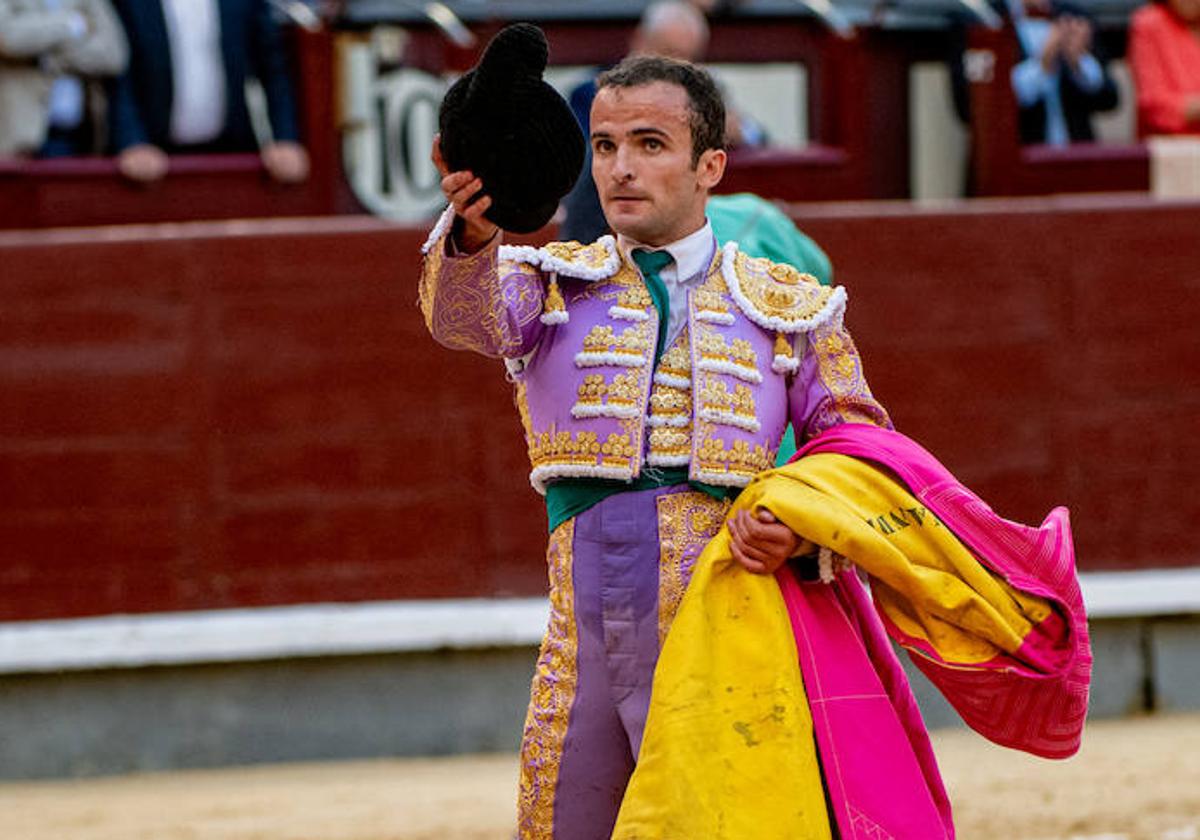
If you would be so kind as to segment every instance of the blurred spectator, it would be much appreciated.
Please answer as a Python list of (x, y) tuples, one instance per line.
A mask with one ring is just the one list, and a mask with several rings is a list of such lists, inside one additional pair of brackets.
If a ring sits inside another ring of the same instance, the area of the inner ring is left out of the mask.
[[(660, 0), (647, 7), (630, 41), (629, 55), (656, 55), (696, 62), (702, 59), (707, 49), (709, 38), (709, 28), (704, 15), (695, 4), (678, 0)], [(564, 201), (565, 217), (559, 233), (562, 239), (591, 242), (608, 230), (591, 175), (591, 156), (589, 148), (583, 171), (575, 187)], [(764, 130), (749, 116), (739, 112), (726, 102), (726, 142), (731, 147), (765, 145), (767, 137)], [(587, 138), (589, 129), (591, 105), (596, 92), (594, 77), (572, 89), (568, 100)]]
[(1021, 112), (1020, 129), (1022, 142), (1058, 145), (1095, 140), (1090, 117), (1093, 112), (1114, 109), (1119, 101), (1116, 86), (1095, 52), (1093, 42), (1094, 26), (1083, 10), (1067, 3), (1047, 0), (1025, 0), (1012, 5), (1012, 16), (1024, 59), (1013, 70), (1012, 83)]
[(1200, 0), (1166, 0), (1139, 9), (1132, 17), (1128, 48), (1129, 59), (1137, 94), (1138, 129), (1140, 135), (1200, 133)]
[(695, 62), (701, 60), (707, 48), (710, 34), (703, 12), (692, 3), (681, 0), (660, 0), (647, 6), (630, 41), (629, 55), (658, 55)]
[(286, 183), (302, 181), (308, 176), (309, 157), (298, 141), (297, 121), (285, 49), (268, 0), (115, 0), (130, 43), (130, 69), (115, 84), (111, 99), (112, 140), (121, 173), (136, 181), (155, 181), (167, 174), (168, 153), (246, 152), (258, 149), (245, 96), (245, 82), (250, 75), (258, 77), (266, 96), (273, 137), (260, 151), (264, 165), (273, 179)]
[[(1118, 103), (1117, 88), (1094, 41), (1094, 25), (1086, 11), (1067, 0), (1009, 0), (999, 11), (1009, 19), (1016, 37), (1021, 61), (1013, 69), (1011, 81), (1019, 110), (1019, 133), (1021, 142), (1063, 145), (1074, 142), (1090, 142), (1096, 139), (1091, 120), (1093, 113), (1114, 109)], [(965, 40), (962, 36), (952, 64), (956, 109), (965, 123), (970, 119), (969, 93), (963, 65)]]
[(829, 258), (816, 242), (798, 229), (789, 216), (774, 203), (749, 193), (710, 196), (706, 206), (706, 213), (718, 242), (737, 241), (740, 251), (754, 257), (764, 257), (776, 262), (783, 262), (815, 277), (821, 285), (832, 285), (833, 269)]
[(93, 88), (92, 81), (124, 71), (127, 55), (125, 38), (108, 0), (0, 0), (0, 156), (35, 154), (46, 157), (85, 154), (101, 151), (103, 144), (98, 139), (103, 119), (98, 106), (102, 98)]

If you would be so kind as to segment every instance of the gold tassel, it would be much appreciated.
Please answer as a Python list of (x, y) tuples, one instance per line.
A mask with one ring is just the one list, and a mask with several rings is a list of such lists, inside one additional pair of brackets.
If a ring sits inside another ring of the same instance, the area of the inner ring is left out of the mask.
[(775, 356), (792, 357), (792, 346), (786, 335), (781, 332), (777, 332), (774, 347), (774, 352)]
[(788, 336), (782, 332), (777, 332), (774, 347), (774, 358), (772, 364), (772, 369), (775, 373), (784, 374), (795, 374), (800, 366), (799, 360), (794, 357), (792, 342)]
[(568, 322), (569, 316), (565, 306), (565, 302), (557, 283), (557, 273), (552, 273), (548, 282), (543, 308), (543, 312), (540, 319), (545, 325), (554, 325)]

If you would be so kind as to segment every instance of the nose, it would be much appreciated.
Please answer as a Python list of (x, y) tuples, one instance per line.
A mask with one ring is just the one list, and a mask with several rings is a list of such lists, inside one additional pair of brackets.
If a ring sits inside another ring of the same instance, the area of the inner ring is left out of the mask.
[(616, 150), (613, 163), (612, 176), (618, 183), (627, 184), (634, 180), (635, 174), (631, 158), (624, 145), (620, 145)]

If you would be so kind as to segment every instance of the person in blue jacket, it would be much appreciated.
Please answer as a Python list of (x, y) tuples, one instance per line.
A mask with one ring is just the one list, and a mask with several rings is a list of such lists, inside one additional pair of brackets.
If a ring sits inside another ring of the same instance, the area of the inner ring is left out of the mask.
[[(270, 176), (280, 182), (299, 182), (307, 177), (310, 159), (301, 145), (285, 48), (268, 0), (116, 0), (115, 6), (125, 28), (130, 48), (129, 67), (111, 88), (109, 110), (111, 140), (121, 174), (140, 182), (155, 181), (167, 175), (168, 154), (259, 152)], [(245, 97), (245, 85), (249, 77), (257, 77), (265, 94), (273, 137), (259, 147)]]

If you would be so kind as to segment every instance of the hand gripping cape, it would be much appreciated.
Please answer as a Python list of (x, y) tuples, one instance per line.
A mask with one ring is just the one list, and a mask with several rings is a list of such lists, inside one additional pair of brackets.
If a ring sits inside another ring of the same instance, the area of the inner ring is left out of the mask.
[(1054, 759), (1077, 751), (1086, 714), (1091, 656), (1066, 509), (1057, 507), (1037, 529), (1002, 519), (918, 445), (895, 431), (848, 423), (816, 437), (785, 467), (762, 474), (740, 496), (733, 510), (767, 508), (790, 527), (854, 563), (829, 584), (802, 582), (788, 564), (773, 578), (747, 574), (731, 559), (729, 533), (723, 528), (703, 553), (660, 656), (641, 752), (612, 837), (622, 840), (665, 838), (830, 838), (834, 824), (840, 838), (927, 840), (954, 837), (950, 807), (916, 703), (888, 639), (898, 641), (972, 728), (996, 743)]

